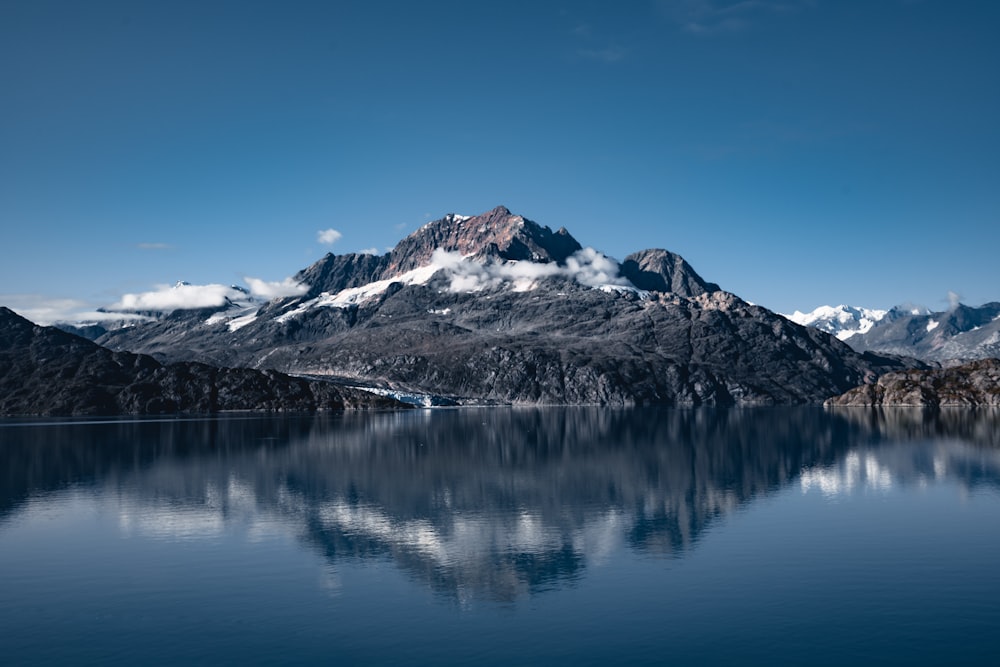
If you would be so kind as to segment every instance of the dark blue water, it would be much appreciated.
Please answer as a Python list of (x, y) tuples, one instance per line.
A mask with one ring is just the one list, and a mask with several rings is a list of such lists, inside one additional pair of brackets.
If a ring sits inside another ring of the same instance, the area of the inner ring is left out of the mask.
[(691, 410), (491, 409), (342, 415), (89, 423), (0, 422), (0, 664), (742, 664), (1000, 664), (1000, 414), (987, 412), (826, 412), (817, 409)]

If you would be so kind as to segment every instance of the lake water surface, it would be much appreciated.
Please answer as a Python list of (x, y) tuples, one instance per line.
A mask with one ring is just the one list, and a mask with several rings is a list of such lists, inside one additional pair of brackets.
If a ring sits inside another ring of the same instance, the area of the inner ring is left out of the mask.
[(826, 411), (819, 409), (691, 410), (547, 408), (434, 410), (304, 417), (231, 417), (201, 420), (81, 422), (0, 421), (0, 663), (7, 664), (649, 664), (1000, 664), (1000, 416), (996, 412)]

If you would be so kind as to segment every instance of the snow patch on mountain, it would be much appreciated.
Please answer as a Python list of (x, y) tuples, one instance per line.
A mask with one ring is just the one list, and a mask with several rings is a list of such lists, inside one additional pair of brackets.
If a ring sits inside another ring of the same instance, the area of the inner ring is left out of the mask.
[(357, 287), (347, 288), (335, 294), (323, 293), (319, 296), (301, 303), (296, 307), (275, 318), (275, 322), (284, 322), (299, 316), (311, 309), (322, 307), (348, 308), (358, 306), (383, 294), (392, 284), (415, 285), (425, 284), (435, 275), (442, 271), (449, 281), (447, 291), (454, 293), (472, 293), (506, 286), (517, 293), (536, 289), (539, 281), (545, 278), (559, 276), (568, 277), (585, 286), (610, 292), (622, 293), (631, 292), (645, 298), (649, 293), (639, 289), (619, 273), (619, 263), (592, 248), (585, 248), (571, 255), (563, 266), (550, 262), (518, 261), (514, 260), (479, 262), (462, 253), (439, 248), (433, 251), (430, 263), (391, 278), (376, 281)]
[(228, 328), (232, 332), (242, 328), (254, 322), (257, 318), (257, 312), (255, 311), (245, 315), (231, 319), (227, 324)]
[(391, 284), (396, 283), (407, 285), (414, 285), (425, 284), (441, 267), (433, 263), (429, 265), (411, 270), (393, 278), (376, 281), (362, 286), (345, 289), (333, 295), (326, 292), (315, 298), (303, 302), (293, 309), (275, 318), (275, 322), (285, 322), (298, 316), (313, 308), (326, 307), (347, 308), (359, 305), (385, 292)]
[(813, 327), (834, 335), (841, 340), (846, 340), (856, 335), (867, 333), (875, 324), (883, 319), (888, 314), (889, 310), (872, 309), (842, 305), (834, 307), (828, 306), (821, 306), (810, 312), (806, 313), (796, 311), (792, 314), (783, 316), (800, 325)]
[(245, 316), (248, 314), (256, 312), (256, 306), (247, 304), (237, 304), (233, 306), (212, 314), (203, 322), (207, 326), (212, 326), (228, 322), (234, 319)]
[(473, 216), (450, 213), (444, 216), (441, 220), (434, 220), (426, 223), (419, 229), (423, 230), (440, 223), (441, 221), (457, 223), (459, 225), (472, 218)]

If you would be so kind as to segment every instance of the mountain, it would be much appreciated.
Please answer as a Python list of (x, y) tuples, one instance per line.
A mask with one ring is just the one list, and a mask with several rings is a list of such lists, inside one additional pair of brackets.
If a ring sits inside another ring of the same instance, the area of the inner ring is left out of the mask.
[(857, 351), (911, 357), (930, 363), (958, 363), (969, 360), (1000, 357), (1000, 303), (993, 302), (977, 307), (958, 304), (946, 311), (934, 312), (922, 307), (897, 306), (889, 310), (874, 310), (841, 305), (836, 307), (822, 306), (809, 313), (796, 312), (785, 317), (799, 324), (810, 326), (835, 335)]
[(451, 214), (425, 225), (421, 229), (402, 240), (392, 251), (382, 256), (350, 254), (337, 256), (330, 254), (296, 275), (295, 280), (310, 286), (305, 298), (315, 297), (323, 293), (334, 294), (387, 280), (416, 280), (430, 277), (422, 273), (414, 277), (410, 272), (435, 265), (435, 253), (457, 253), (461, 258), (475, 261), (498, 260), (552, 264), (564, 263), (572, 255), (583, 248), (564, 228), (554, 232), (512, 213), (502, 205), (482, 215), (474, 217)]
[(212, 413), (229, 410), (272, 410), (311, 411), (329, 409), (380, 407), (403, 407), (394, 400), (325, 382), (295, 378), (278, 372), (212, 367), (202, 363), (184, 362), (164, 365), (147, 355), (110, 351), (90, 341), (55, 328), (37, 326), (4, 307), (0, 307), (0, 415), (87, 415)]
[(1000, 359), (982, 359), (959, 366), (940, 369), (927, 369), (890, 372), (878, 378), (877, 382), (860, 386), (841, 395), (827, 400), (825, 405), (863, 407), (900, 406), (944, 407), (949, 406), (979, 406), (1000, 407)]
[(327, 376), (380, 388), (443, 396), (460, 403), (740, 405), (818, 403), (889, 370), (903, 368), (902, 361), (875, 354), (861, 354), (823, 332), (801, 326), (707, 282), (681, 257), (664, 249), (642, 250), (619, 262), (582, 245), (563, 228), (554, 232), (501, 206), (478, 216), (447, 215), (420, 228), (384, 255), (329, 254), (294, 277), (306, 286), (300, 296), (275, 299), (254, 308), (174, 310), (151, 322), (141, 322), (107, 332), (97, 340), (111, 349), (148, 353), (164, 361), (196, 360), (215, 365), (266, 368), (301, 375)]
[(947, 362), (1000, 357), (1000, 302), (991, 302), (978, 307), (972, 307), (960, 304), (944, 312), (916, 312), (906, 309), (895, 309), (881, 322), (862, 335), (851, 338), (848, 344), (860, 351), (872, 351), (882, 354), (894, 354), (911, 356), (930, 362)]
[(844, 305), (832, 306), (821, 306), (808, 313), (796, 311), (792, 314), (783, 316), (800, 325), (813, 327), (831, 334), (844, 341), (858, 334), (863, 334), (867, 332), (887, 315), (890, 311), (862, 308)]

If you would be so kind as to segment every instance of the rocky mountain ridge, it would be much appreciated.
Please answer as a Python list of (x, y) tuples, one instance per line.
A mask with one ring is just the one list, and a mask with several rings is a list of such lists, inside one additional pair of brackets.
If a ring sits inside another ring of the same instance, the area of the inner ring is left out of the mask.
[(1000, 303), (992, 302), (975, 307), (959, 303), (945, 311), (933, 312), (924, 307), (899, 306), (886, 310), (867, 309), (848, 306), (820, 307), (809, 313), (796, 312), (785, 317), (800, 324), (811, 326), (835, 335), (856, 350), (911, 357), (930, 363), (954, 364), (969, 360), (1000, 357)]
[(916, 313), (906, 310), (897, 310), (894, 317), (888, 318), (863, 335), (851, 339), (848, 343), (858, 351), (874, 351), (885, 354), (899, 354), (911, 356), (930, 362), (946, 363), (1000, 357), (1000, 303), (992, 302), (976, 307), (959, 304), (945, 311)]
[(389, 252), (381, 256), (363, 254), (327, 255), (295, 276), (295, 280), (309, 286), (306, 298), (324, 293), (335, 294), (343, 290), (398, 277), (407, 272), (432, 264), (435, 252), (459, 253), (462, 257), (476, 260), (527, 261), (538, 263), (561, 263), (583, 247), (563, 228), (554, 232), (509, 211), (506, 207), (499, 206), (479, 216), (463, 216), (452, 213), (429, 223), (402, 240)]
[(41, 327), (0, 306), (0, 415), (92, 415), (206, 413), (235, 410), (273, 410), (305, 412), (351, 408), (390, 408), (405, 407), (395, 401), (358, 390), (289, 376), (272, 370), (262, 371), (234, 368), (218, 368), (195, 362), (180, 362), (164, 365), (147, 355), (110, 351), (90, 341), (52, 327)]

